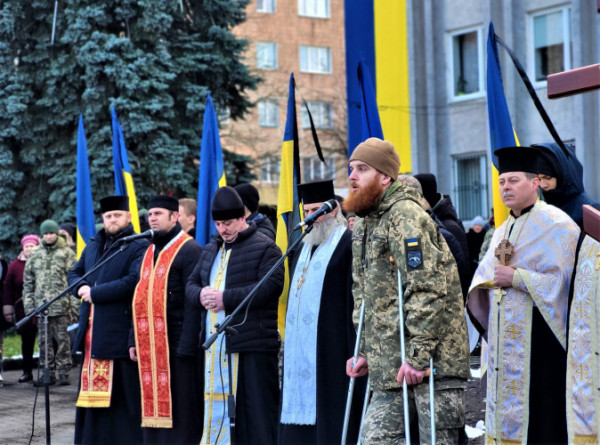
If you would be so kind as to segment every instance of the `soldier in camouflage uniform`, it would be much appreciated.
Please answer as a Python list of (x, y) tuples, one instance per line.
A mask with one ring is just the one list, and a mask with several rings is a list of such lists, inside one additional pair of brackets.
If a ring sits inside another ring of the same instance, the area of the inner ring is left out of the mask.
[[(363, 376), (368, 370), (373, 395), (363, 423), (362, 442), (366, 444), (398, 444), (404, 436), (402, 382), (405, 377), (408, 387), (411, 420), (418, 420), (420, 443), (431, 443), (428, 385), (424, 376), (431, 356), (436, 370), (435, 391), (436, 440), (438, 444), (458, 443), (464, 435), (464, 391), (469, 373), (469, 350), (462, 295), (457, 268), (450, 251), (437, 226), (425, 211), (416, 191), (395, 181), (400, 163), (392, 143), (371, 137), (357, 147), (350, 159), (350, 193), (344, 204), (347, 211), (356, 213), (360, 217), (355, 224), (353, 238), (354, 318), (356, 324), (363, 299), (365, 303), (364, 330), (361, 355), (352, 369), (352, 358), (346, 363), (349, 377)], [(402, 277), (404, 297), (405, 343), (405, 363), (401, 362), (400, 345), (397, 276), (398, 269)]]
[[(46, 220), (41, 224), (42, 243), (32, 251), (25, 265), (23, 281), (23, 299), (25, 312), (29, 313), (41, 304), (53, 298), (67, 287), (67, 275), (76, 261), (75, 254), (63, 238), (58, 236), (58, 224), (51, 220)], [(69, 385), (68, 373), (71, 368), (70, 340), (67, 331), (70, 315), (78, 310), (78, 302), (67, 295), (49, 306), (48, 329), (48, 362), (50, 370), (50, 384), (56, 383), (55, 370), (58, 370), (60, 385)], [(45, 346), (46, 340), (42, 326), (39, 332), (40, 367), (45, 367)], [(56, 342), (56, 350), (54, 350), (52, 339)], [(44, 384), (38, 380), (37, 385)]]

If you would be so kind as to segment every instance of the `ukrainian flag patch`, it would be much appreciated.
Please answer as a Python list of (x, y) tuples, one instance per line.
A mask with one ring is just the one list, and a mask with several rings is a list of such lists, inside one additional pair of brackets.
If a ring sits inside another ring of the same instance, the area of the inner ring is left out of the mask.
[(423, 256), (420, 242), (420, 238), (412, 238), (405, 240), (406, 259), (407, 270), (413, 270), (422, 268), (423, 264)]
[(419, 245), (419, 239), (417, 238), (412, 238), (407, 240), (406, 241), (407, 247), (418, 247)]

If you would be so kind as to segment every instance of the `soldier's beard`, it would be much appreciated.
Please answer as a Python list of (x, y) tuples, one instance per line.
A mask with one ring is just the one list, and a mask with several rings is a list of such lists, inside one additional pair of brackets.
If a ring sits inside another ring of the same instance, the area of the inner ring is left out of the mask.
[(383, 189), (379, 182), (379, 178), (373, 178), (372, 181), (355, 191), (350, 190), (348, 197), (343, 201), (343, 206), (347, 213), (354, 213), (360, 217), (364, 217), (377, 208), (383, 194)]
[(339, 209), (335, 216), (330, 214), (324, 216), (325, 218), (315, 225), (310, 233), (308, 233), (304, 239), (305, 243), (313, 246), (321, 244), (328, 240), (332, 233), (340, 226), (347, 225), (342, 213)]

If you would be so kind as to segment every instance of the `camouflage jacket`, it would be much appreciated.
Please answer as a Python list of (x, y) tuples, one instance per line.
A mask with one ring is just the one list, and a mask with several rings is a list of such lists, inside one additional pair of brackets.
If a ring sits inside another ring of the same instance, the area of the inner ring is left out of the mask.
[[(67, 275), (76, 262), (76, 255), (60, 235), (54, 245), (48, 245), (43, 242), (31, 252), (25, 266), (23, 281), (23, 299), (25, 312), (29, 313), (43, 302), (48, 301), (64, 290), (68, 286)], [(79, 309), (79, 301), (73, 298), (69, 294), (49, 306), (49, 316), (68, 315)]]
[(395, 182), (385, 192), (377, 209), (355, 223), (353, 235), (354, 322), (358, 322), (361, 303), (365, 300), (365, 316), (361, 354), (367, 358), (371, 384), (374, 389), (382, 390), (402, 387), (395, 379), (401, 364), (398, 306), (398, 284), (397, 271), (400, 270), (404, 291), (404, 308), (406, 361), (419, 371), (429, 367), (429, 360), (432, 356), (437, 371), (436, 378), (469, 378), (469, 349), (463, 301), (456, 263), (436, 224), (425, 211), (415, 191)]

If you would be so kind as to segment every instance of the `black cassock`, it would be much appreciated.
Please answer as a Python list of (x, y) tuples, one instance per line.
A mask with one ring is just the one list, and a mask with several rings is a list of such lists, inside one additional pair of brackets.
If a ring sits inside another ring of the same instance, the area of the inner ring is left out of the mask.
[[(349, 384), (349, 379), (345, 374), (346, 361), (353, 356), (356, 337), (356, 333), (352, 320), (353, 305), (352, 288), (352, 273), (351, 232), (346, 230), (332, 255), (326, 270), (320, 305), (317, 338), (316, 366), (317, 370), (316, 425), (303, 425), (279, 424), (279, 432), (278, 443), (282, 445), (301, 444), (337, 444), (341, 443), (344, 416)], [(356, 380), (354, 391), (353, 404), (349, 425), (347, 443), (355, 443), (357, 438), (366, 383), (366, 376)], [(289, 270), (294, 271), (296, 261), (299, 255), (296, 255)], [(292, 365), (284, 362), (284, 373), (286, 367)]]

